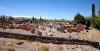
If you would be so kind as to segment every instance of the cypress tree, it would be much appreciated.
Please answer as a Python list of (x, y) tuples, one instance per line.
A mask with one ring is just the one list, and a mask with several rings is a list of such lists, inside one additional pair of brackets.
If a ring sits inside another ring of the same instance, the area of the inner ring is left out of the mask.
[(95, 6), (96, 5), (92, 4), (92, 17), (95, 17)]

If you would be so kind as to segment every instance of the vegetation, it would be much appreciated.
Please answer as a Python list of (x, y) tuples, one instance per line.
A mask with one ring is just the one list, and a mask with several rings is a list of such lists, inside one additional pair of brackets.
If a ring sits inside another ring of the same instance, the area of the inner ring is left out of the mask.
[(75, 14), (74, 21), (78, 24), (80, 23), (85, 24), (85, 20), (84, 16), (82, 16), (79, 12), (76, 16)]
[(8, 44), (8, 46), (13, 46), (12, 42), (11, 44)]
[(35, 20), (34, 16), (32, 19), (33, 20)]
[(24, 43), (23, 41), (19, 40), (15, 43), (18, 45), (20, 45)]
[(92, 17), (95, 17), (95, 6), (96, 5), (92, 4)]
[(91, 26), (99, 30), (100, 28), (100, 16), (98, 16), (94, 18), (93, 17)]
[(5, 47), (5, 51), (14, 51), (14, 47), (13, 44), (9, 44)]
[[(13, 20), (15, 19), (11, 16), (7, 16), (3, 15), (4, 16), (0, 16), (0, 20), (2, 21), (6, 20)], [(7, 18), (8, 18), (9, 19), (7, 19)]]
[(39, 51), (49, 51), (49, 47), (45, 45), (43, 45), (39, 47), (38, 50)]
[(4, 16), (0, 16), (0, 20), (2, 20), (2, 21), (6, 20), (5, 16), (3, 15)]
[(82, 48), (82, 51), (90, 51), (86, 48)]
[(86, 25), (86, 29), (89, 29), (90, 26), (99, 30), (100, 30), (100, 10), (98, 11), (98, 15), (99, 16), (95, 15), (95, 4), (92, 4), (92, 17), (88, 16), (90, 17), (86, 17), (82, 16), (79, 12), (76, 16), (75, 14), (74, 21), (72, 21), (72, 23), (77, 24), (81, 23), (85, 25)]
[[(34, 17), (32, 17), (31, 23), (32, 21), (35, 22), (40, 22), (41, 23), (48, 22), (46, 23), (50, 22), (59, 23), (63, 23), (63, 24), (67, 23), (75, 25), (80, 23), (85, 25), (87, 30), (88, 29), (89, 29), (90, 26), (99, 30), (100, 28), (100, 10), (98, 11), (98, 15), (99, 16), (95, 15), (95, 4), (92, 4), (92, 10), (91, 8), (92, 14), (92, 16), (85, 17), (79, 13), (75, 15), (74, 20), (70, 21), (64, 20), (66, 19), (56, 20), (57, 19), (53, 20), (48, 20), (42, 19), (42, 17), (40, 17), (40, 19), (35, 20), (37, 19)], [(14, 18), (10, 16), (7, 16), (4, 15), (0, 16), (0, 21), (9, 20), (14, 20)], [(31, 20), (29, 19), (24, 19), (25, 22), (29, 22)], [(7, 18), (8, 18), (8, 19), (7, 20)]]
[(93, 18), (89, 17), (85, 17), (85, 21), (86, 29), (90, 29), (89, 28), (91, 25), (91, 19)]
[(14, 47), (12, 46), (6, 46), (5, 51), (14, 51)]
[(40, 19), (41, 20), (42, 20), (41, 16)]
[(100, 17), (100, 9), (98, 12), (98, 13)]
[(10, 16), (8, 19), (9, 20), (14, 20), (14, 18)]

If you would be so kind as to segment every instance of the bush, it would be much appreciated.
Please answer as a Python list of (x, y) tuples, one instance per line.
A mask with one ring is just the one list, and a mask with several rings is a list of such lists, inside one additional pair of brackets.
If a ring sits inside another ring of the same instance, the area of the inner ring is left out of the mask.
[(80, 24), (85, 24), (85, 20), (84, 16), (82, 16), (79, 12), (76, 16), (75, 14), (74, 20), (77, 24), (82, 23)]
[(5, 51), (14, 51), (14, 46), (6, 46), (5, 49)]
[(42, 47), (41, 45), (38, 49), (38, 51), (49, 51), (49, 47), (47, 46), (42, 45)]
[(86, 48), (82, 48), (82, 51), (90, 51)]
[(100, 16), (95, 16), (97, 17), (93, 17), (91, 20), (91, 26), (94, 28), (98, 29), (99, 31), (100, 27)]
[(15, 43), (18, 45), (19, 45), (23, 44), (23, 41), (20, 41), (20, 40)]
[(8, 46), (13, 46), (13, 44), (8, 44)]

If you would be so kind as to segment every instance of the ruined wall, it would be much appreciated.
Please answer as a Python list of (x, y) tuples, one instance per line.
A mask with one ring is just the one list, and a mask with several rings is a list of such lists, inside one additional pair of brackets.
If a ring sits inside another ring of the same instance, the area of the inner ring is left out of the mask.
[(86, 40), (70, 39), (65, 38), (53, 37), (47, 37), (41, 36), (29, 35), (25, 35), (13, 33), (0, 32), (0, 37), (8, 38), (12, 38), (26, 40), (33, 41), (37, 41), (45, 43), (49, 43), (58, 44), (73, 44), (86, 45), (90, 45), (97, 48), (99, 47), (99, 43), (98, 42), (94, 42)]

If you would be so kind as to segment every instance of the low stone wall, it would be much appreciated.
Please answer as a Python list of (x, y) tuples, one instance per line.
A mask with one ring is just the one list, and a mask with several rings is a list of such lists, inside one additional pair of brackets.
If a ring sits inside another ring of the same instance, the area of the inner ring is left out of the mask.
[(94, 42), (86, 40), (70, 39), (65, 38), (53, 37), (49, 37), (41, 36), (29, 35), (25, 35), (13, 33), (0, 32), (0, 37), (8, 38), (12, 38), (26, 40), (33, 41), (37, 41), (45, 43), (49, 43), (58, 44), (73, 44), (86, 45), (90, 45), (96, 48), (98, 48), (99, 47), (99, 43), (98, 42)]

